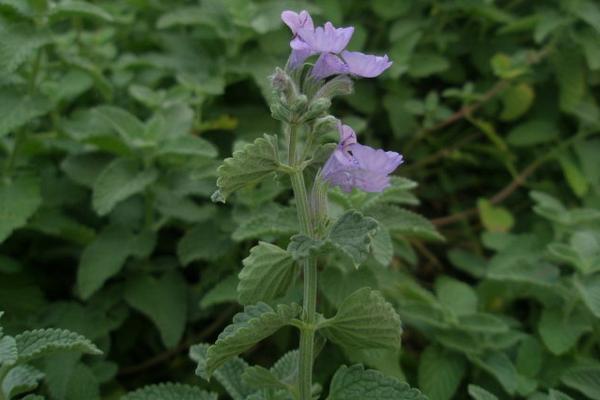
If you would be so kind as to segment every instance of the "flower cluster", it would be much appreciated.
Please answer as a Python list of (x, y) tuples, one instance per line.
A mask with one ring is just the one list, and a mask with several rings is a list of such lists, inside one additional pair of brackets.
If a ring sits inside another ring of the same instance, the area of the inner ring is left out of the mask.
[(354, 27), (335, 28), (331, 22), (326, 22), (324, 26), (315, 28), (311, 17), (306, 10), (299, 13), (291, 11), (284, 11), (281, 16), (283, 21), (291, 30), (294, 36), (290, 44), (292, 51), (290, 59), (290, 67), (294, 69), (302, 65), (307, 58), (318, 54), (319, 56), (311, 72), (312, 76), (318, 79), (323, 79), (335, 74), (349, 74), (354, 76), (371, 78), (379, 75), (392, 65), (387, 55), (381, 56), (369, 55), (358, 52), (353, 52), (345, 50), (354, 32)]
[[(281, 16), (282, 20), (291, 30), (294, 36), (290, 43), (292, 51), (288, 65), (293, 69), (300, 68), (308, 57), (319, 55), (310, 75), (320, 81), (333, 75), (347, 75), (370, 78), (380, 75), (392, 64), (387, 55), (381, 56), (370, 55), (345, 50), (354, 32), (354, 27), (336, 28), (329, 21), (322, 27), (315, 27), (312, 19), (307, 11), (296, 12), (284, 11)], [(368, 192), (380, 192), (390, 185), (389, 175), (403, 162), (403, 156), (395, 152), (376, 149), (358, 143), (353, 128), (338, 121), (338, 128), (341, 141), (324, 166), (321, 175), (324, 180), (348, 192), (355, 188)]]

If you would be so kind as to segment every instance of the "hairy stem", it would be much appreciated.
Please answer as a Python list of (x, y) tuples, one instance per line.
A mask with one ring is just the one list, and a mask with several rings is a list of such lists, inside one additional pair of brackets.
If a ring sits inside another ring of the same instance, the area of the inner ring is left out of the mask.
[[(317, 275), (316, 260), (312, 256), (302, 262), (304, 277), (304, 286), (303, 307), (305, 327), (300, 332), (300, 350), (298, 371), (299, 375), (298, 388), (301, 400), (311, 400), (312, 371), (314, 356), (314, 326), (316, 319)], [(290, 174), (292, 186), (296, 203), (301, 232), (309, 236), (314, 234), (307, 190), (302, 170), (298, 168)], [(289, 160), (291, 165), (297, 167), (296, 152), (297, 126), (291, 124), (287, 126), (289, 142)]]

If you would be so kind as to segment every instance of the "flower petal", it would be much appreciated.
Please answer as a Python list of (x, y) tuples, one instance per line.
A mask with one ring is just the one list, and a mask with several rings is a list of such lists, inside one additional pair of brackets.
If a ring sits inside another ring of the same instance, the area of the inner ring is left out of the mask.
[(346, 64), (337, 56), (333, 54), (327, 53), (322, 53), (317, 60), (312, 70), (312, 76), (318, 79), (323, 79), (332, 75), (339, 74), (344, 74), (348, 72), (348, 68)]
[(310, 29), (306, 27), (298, 29), (298, 36), (308, 44), (314, 51), (322, 53), (339, 53), (344, 50), (353, 35), (354, 27), (336, 28), (328, 21), (323, 27), (318, 27), (314, 29)]
[(299, 13), (293, 11), (287, 10), (282, 12), (281, 17), (282, 21), (289, 27), (295, 36), (300, 28), (314, 29), (314, 25), (311, 16), (305, 9)]
[(352, 75), (369, 78), (376, 77), (392, 65), (393, 62), (389, 61), (387, 54), (383, 56), (367, 55), (360, 52), (343, 51), (341, 55), (345, 62), (347, 63), (349, 71)]

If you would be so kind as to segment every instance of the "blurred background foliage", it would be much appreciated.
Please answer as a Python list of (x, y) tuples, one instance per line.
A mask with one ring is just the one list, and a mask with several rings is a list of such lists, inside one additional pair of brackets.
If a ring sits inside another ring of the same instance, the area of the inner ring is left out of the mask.
[[(257, 239), (279, 241), (297, 231), (294, 209), (288, 206), (287, 182), (268, 181), (256, 190), (240, 193), (227, 206), (210, 203), (218, 160), (264, 133), (276, 133), (279, 127), (269, 114), (269, 74), (287, 61), (290, 35), (278, 18), (282, 9), (308, 9), (318, 21), (357, 27), (350, 49), (389, 54), (395, 64), (378, 80), (356, 82), (355, 95), (336, 101), (334, 111), (368, 143), (402, 152), (407, 162), (396, 173), (419, 183), (399, 180), (385, 199), (331, 192), (331, 209), (380, 207), (374, 210), (388, 223), (366, 268), (329, 268), (322, 273), (320, 305), (327, 310), (355, 288), (367, 284), (382, 291), (400, 312), (404, 323), (403, 352), (344, 352), (326, 347), (317, 362), (316, 375), (323, 383), (339, 363), (360, 362), (417, 385), (433, 400), (456, 398), (529, 398), (533, 399), (600, 398), (600, 113), (597, 101), (600, 78), (600, 4), (592, 0), (504, 1), (482, 0), (263, 1), (255, 0), (112, 0), (92, 1), (0, 0), (0, 138), (2, 178), (0, 185), (0, 305), (5, 333), (40, 327), (64, 327), (89, 337), (104, 351), (104, 357), (54, 356), (38, 366), (47, 373), (40, 393), (59, 400), (113, 399), (144, 384), (172, 381), (203, 385), (186, 353), (190, 344), (211, 340), (239, 308), (235, 289), (242, 259)], [(265, 366), (296, 345), (297, 338), (285, 330), (244, 357)], [(433, 225), (393, 205), (407, 204), (432, 221)]]

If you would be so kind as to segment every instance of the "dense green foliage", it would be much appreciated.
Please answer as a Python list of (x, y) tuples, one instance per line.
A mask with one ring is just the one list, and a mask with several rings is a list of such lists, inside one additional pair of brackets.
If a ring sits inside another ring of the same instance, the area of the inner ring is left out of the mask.
[[(323, 0), (318, 2), (241, 0), (112, 0), (92, 1), (0, 0), (0, 311), (0, 399), (31, 392), (56, 400), (133, 399), (204, 399), (276, 399), (293, 379), (298, 335), (288, 326), (300, 311), (293, 306), (277, 307), (270, 301), (283, 296), (296, 303), (302, 294), (295, 261), (326, 248), (328, 255), (319, 276), (319, 306), (325, 317), (322, 346), (314, 371), (324, 399), (361, 399), (375, 381), (392, 398), (422, 398), (415, 386), (432, 400), (462, 398), (599, 399), (600, 393), (600, 111), (597, 101), (600, 78), (600, 6), (594, 0), (509, 1), (477, 0)], [(278, 150), (271, 137), (281, 128), (268, 109), (271, 92), (268, 77), (288, 59), (290, 35), (278, 18), (282, 10), (307, 8), (318, 20), (357, 26), (351, 49), (389, 54), (394, 66), (376, 81), (356, 81), (354, 95), (334, 99), (334, 113), (356, 129), (362, 141), (404, 153), (405, 159), (390, 189), (380, 194), (329, 192), (329, 211), (341, 224), (354, 218), (358, 234), (337, 236), (335, 228), (318, 244), (300, 235), (288, 180), (271, 178)], [(226, 331), (216, 351), (194, 343), (213, 342), (241, 308), (237, 325), (259, 325), (276, 335), (249, 347), (243, 329)], [(356, 325), (343, 323), (346, 314), (370, 326), (372, 315), (381, 315), (381, 349), (370, 349)], [(244, 148), (225, 164), (230, 173), (219, 185), (226, 205), (211, 203), (220, 159)], [(237, 177), (250, 171), (256, 184), (250, 189)], [(249, 171), (238, 166), (254, 162), (269, 168)], [(198, 362), (198, 375), (214, 372), (210, 384), (193, 373)], [(402, 333), (402, 349), (387, 346)]]

